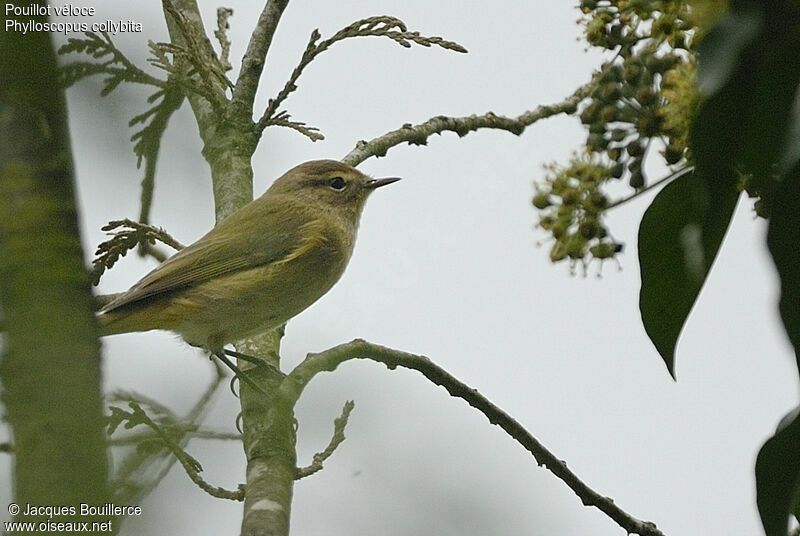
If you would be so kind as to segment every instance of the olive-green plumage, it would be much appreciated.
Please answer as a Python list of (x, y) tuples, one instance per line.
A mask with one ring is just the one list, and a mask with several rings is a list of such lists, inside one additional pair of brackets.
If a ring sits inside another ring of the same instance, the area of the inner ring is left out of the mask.
[(400, 179), (371, 179), (354, 168), (331, 159), (304, 163), (286, 172), (260, 197), (233, 213), (196, 242), (178, 252), (101, 310), (99, 316), (103, 335), (160, 329), (177, 332), (190, 344), (215, 351), (227, 344), (276, 327), (301, 312), (322, 296), (338, 281), (351, 257), (360, 216), (367, 197), (376, 188)]

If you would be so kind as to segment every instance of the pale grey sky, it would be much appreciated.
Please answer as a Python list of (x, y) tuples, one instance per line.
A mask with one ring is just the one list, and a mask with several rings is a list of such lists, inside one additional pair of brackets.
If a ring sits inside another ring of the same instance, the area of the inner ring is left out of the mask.
[[(284, 368), (292, 367), (305, 355), (357, 337), (427, 356), (504, 408), (594, 488), (636, 517), (655, 522), (667, 535), (759, 534), (752, 469), (758, 448), (798, 399), (793, 359), (776, 315), (776, 280), (764, 243), (765, 225), (754, 218), (750, 202), (742, 201), (713, 271), (680, 341), (675, 384), (645, 335), (638, 316), (637, 224), (653, 194), (626, 205), (609, 218), (615, 235), (626, 243), (621, 272), (609, 262), (601, 277), (572, 277), (565, 265), (552, 265), (529, 200), (543, 163), (566, 159), (585, 139), (577, 120), (560, 118), (537, 124), (520, 137), (498, 131), (434, 136), (426, 147), (397, 146), (384, 158), (365, 161), (359, 169), (376, 176), (403, 176), (404, 180), (375, 194), (367, 205), (354, 256), (342, 280), (329, 294), (289, 324), (284, 344)], [(346, 399), (356, 400), (345, 441), (321, 473), (297, 483), (292, 518), (293, 534), (448, 535), (618, 535), (624, 532), (597, 510), (584, 508), (575, 494), (484, 417), (415, 373), (354, 361), (313, 381), (298, 408), (300, 464), (327, 445), (334, 420)], [(408, 51), (383, 38), (360, 38), (337, 44), (309, 67), (285, 105), (294, 117), (320, 127), (327, 140), (313, 144), (286, 128), (266, 131), (254, 163), (256, 196), (285, 170), (307, 159), (343, 157), (357, 142), (435, 115), (514, 114), (564, 98), (587, 79), (602, 58), (579, 41), (578, 10), (572, 2), (384, 0), (326, 2), (292, 1), (276, 34), (259, 95), (260, 108), (282, 86), (316, 26), (325, 37), (361, 17), (384, 14), (399, 17), (413, 30), (458, 41), (470, 54), (415, 47)], [(103, 237), (99, 229), (107, 220), (137, 216), (140, 173), (130, 149), (128, 119), (143, 110), (145, 91), (128, 87), (101, 101), (94, 80), (68, 92), (87, 256)], [(168, 333), (146, 333), (104, 339), (106, 388), (139, 391), (182, 412), (192, 404), (212, 374), (204, 358)], [(174, 119), (164, 141), (152, 220), (187, 244), (213, 225), (209, 178), (187, 105)], [(129, 521), (126, 534), (228, 534), (238, 532), (242, 505), (206, 497), (177, 467), (142, 505), (146, 515)], [(145, 30), (115, 40), (142, 64), (147, 40), (167, 40), (157, 4), (95, 1), (97, 20), (136, 20)], [(195, 440), (188, 445), (212, 484), (233, 488), (243, 480), (244, 458), (239, 444)], [(235, 69), (262, 2), (225, 2), (234, 9), (231, 36)], [(102, 281), (101, 292), (123, 291), (153, 265), (130, 257)], [(223, 388), (206, 423), (232, 431), (239, 403)], [(206, 25), (213, 26), (217, 4), (200, 0)], [(0, 494), (11, 501), (7, 475)]]

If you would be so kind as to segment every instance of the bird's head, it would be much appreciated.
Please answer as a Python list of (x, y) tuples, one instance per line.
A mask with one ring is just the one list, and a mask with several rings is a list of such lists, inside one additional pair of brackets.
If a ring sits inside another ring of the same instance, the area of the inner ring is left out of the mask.
[(338, 211), (345, 210), (359, 215), (367, 198), (376, 188), (401, 180), (397, 177), (374, 179), (352, 167), (334, 160), (316, 160), (301, 164), (289, 170), (272, 185), (268, 192), (272, 194), (281, 194), (290, 196), (304, 203)]

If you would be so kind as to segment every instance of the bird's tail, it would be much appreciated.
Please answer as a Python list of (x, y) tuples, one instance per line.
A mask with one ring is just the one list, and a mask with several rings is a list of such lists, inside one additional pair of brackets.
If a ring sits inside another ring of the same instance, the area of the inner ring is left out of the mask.
[(135, 332), (147, 331), (159, 328), (155, 324), (153, 319), (150, 315), (143, 311), (132, 311), (121, 309), (111, 311), (98, 313), (97, 317), (100, 325), (100, 335), (104, 336)]

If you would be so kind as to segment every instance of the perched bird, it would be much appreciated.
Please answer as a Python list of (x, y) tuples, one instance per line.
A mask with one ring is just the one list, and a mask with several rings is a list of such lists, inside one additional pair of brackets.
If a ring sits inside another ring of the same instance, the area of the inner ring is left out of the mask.
[(260, 197), (233, 213), (200, 239), (178, 252), (148, 274), (126, 292), (101, 309), (98, 316), (102, 335), (161, 329), (176, 332), (189, 344), (219, 353), (226, 344), (275, 328), (304, 310), (326, 293), (341, 277), (352, 254), (360, 217), (367, 197), (376, 188), (396, 182), (399, 178), (372, 179), (354, 168), (334, 160), (320, 160), (303, 163), (286, 172)]

